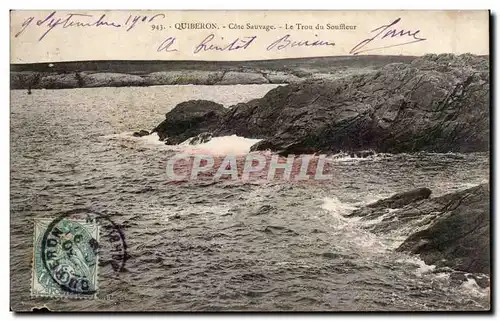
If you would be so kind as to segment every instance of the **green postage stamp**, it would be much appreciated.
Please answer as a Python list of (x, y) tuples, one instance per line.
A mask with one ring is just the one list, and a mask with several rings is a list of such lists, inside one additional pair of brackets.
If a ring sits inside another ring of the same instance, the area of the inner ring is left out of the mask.
[(44, 297), (95, 298), (98, 287), (98, 252), (99, 226), (95, 221), (75, 220), (65, 217), (65, 218), (52, 220), (44, 219), (35, 220), (34, 231), (33, 263), (31, 291), (31, 296)]

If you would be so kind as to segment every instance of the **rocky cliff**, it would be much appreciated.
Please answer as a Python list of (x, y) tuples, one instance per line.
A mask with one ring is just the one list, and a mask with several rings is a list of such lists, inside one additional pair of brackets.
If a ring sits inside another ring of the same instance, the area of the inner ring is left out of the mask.
[(235, 135), (263, 139), (251, 148), (255, 150), (271, 150), (284, 154), (305, 152), (330, 152), (372, 150), (391, 153), (425, 151), (434, 152), (469, 152), (489, 150), (489, 64), (487, 59), (471, 55), (430, 55), (414, 60), (411, 64), (399, 63), (389, 64), (379, 70), (335, 79), (311, 80), (278, 87), (272, 90), (262, 98), (231, 106), (221, 118), (213, 118), (214, 136)]

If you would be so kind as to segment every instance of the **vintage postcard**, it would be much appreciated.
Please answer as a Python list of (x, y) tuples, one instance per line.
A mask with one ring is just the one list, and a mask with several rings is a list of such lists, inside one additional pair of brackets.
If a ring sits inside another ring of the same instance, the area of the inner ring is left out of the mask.
[(34, 11), (12, 10), (10, 14), (10, 208), (10, 304), (12, 311), (331, 311), (490, 311), (490, 60), (489, 45), (490, 12), (484, 11)]

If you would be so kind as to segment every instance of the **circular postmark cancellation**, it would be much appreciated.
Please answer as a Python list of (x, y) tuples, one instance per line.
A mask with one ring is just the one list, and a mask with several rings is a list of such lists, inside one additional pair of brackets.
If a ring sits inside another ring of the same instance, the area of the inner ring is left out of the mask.
[(98, 266), (110, 264), (115, 273), (123, 271), (128, 257), (125, 238), (120, 226), (114, 223), (109, 216), (89, 209), (75, 209), (63, 213), (53, 220), (38, 220), (35, 224), (34, 269), (32, 287), (32, 294), (40, 296), (94, 297), (98, 289)]
[(52, 222), (46, 230), (41, 243), (41, 255), (43, 266), (56, 284), (60, 286), (62, 290), (68, 292), (86, 294), (92, 294), (96, 292), (96, 282), (97, 266), (98, 242), (89, 228), (85, 226), (82, 222), (65, 218), (61, 218)]

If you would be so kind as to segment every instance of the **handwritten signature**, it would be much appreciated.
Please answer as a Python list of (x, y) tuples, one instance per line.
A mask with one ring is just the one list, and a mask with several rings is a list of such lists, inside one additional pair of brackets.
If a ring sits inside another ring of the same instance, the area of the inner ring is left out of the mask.
[(289, 34), (287, 34), (270, 44), (265, 50), (270, 51), (274, 49), (279, 51), (289, 47), (291, 48), (296, 47), (306, 47), (329, 46), (335, 46), (334, 42), (319, 40), (320, 39), (312, 40), (293, 40)]
[[(370, 31), (372, 32), (370, 33), (377, 32), (373, 37), (365, 39), (359, 43), (350, 50), (350, 54), (356, 55), (360, 53), (382, 49), (387, 48), (395, 47), (419, 42), (427, 40), (425, 38), (421, 38), (417, 36), (420, 32), (420, 30), (414, 31), (394, 28), (390, 28), (401, 22), (401, 18), (398, 18), (389, 24), (381, 26)], [(385, 38), (391, 39), (394, 38), (402, 39), (405, 41), (395, 44), (385, 45), (381, 46), (376, 44), (378, 40), (386, 39)], [(368, 44), (375, 45), (375, 47), (367, 47)]]
[(157, 52), (163, 52), (161, 51), (167, 52), (171, 52), (178, 51), (177, 49), (173, 48), (171, 48), (174, 44), (176, 42), (176, 38), (174, 37), (168, 37), (161, 43), (157, 49)]
[[(252, 45), (257, 38), (256, 36), (239, 37), (233, 40), (226, 40), (222, 37), (218, 40), (214, 34), (211, 34), (206, 37), (195, 47), (193, 52), (196, 53), (208, 51), (229, 51), (246, 50)], [(279, 38), (266, 47), (267, 51), (274, 50), (282, 50), (286, 48), (302, 47), (329, 46), (335, 46), (334, 42), (319, 40), (320, 39), (313, 40), (293, 40), (289, 34), (288, 34)], [(168, 52), (179, 51), (173, 47), (176, 41), (176, 37), (167, 37), (157, 48), (157, 52)]]
[(200, 44), (195, 47), (194, 52), (195, 53), (202, 51), (228, 51), (243, 50), (248, 48), (253, 42), (257, 38), (256, 36), (237, 38), (234, 40), (230, 40), (229, 43), (225, 42), (222, 36), (220, 43), (215, 43), (214, 38), (215, 40), (215, 34), (211, 34), (205, 38)]
[(57, 11), (53, 11), (43, 19), (36, 20), (34, 24), (35, 18), (31, 17), (28, 18), (22, 23), (21, 28), (15, 35), (16, 38), (20, 36), (29, 26), (34, 26), (40, 28), (45, 31), (37, 41), (42, 41), (47, 35), (50, 32), (57, 27), (67, 28), (76, 27), (97, 27), (120, 28), (125, 28), (128, 32), (135, 27), (137, 23), (144, 22), (151, 22), (158, 18), (165, 18), (165, 14), (157, 14), (149, 16), (147, 15), (130, 15), (124, 23), (120, 23), (116, 21), (110, 21), (106, 16), (106, 14), (102, 14), (98, 16), (87, 14), (69, 13), (60, 17), (57, 16)]

